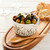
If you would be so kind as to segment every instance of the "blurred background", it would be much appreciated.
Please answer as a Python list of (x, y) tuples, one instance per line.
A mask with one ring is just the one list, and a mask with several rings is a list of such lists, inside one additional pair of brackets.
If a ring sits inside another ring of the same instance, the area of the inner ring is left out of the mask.
[[(12, 16), (17, 14), (18, 12), (30, 12), (36, 10), (36, 7), (39, 2), (45, 2), (50, 4), (50, 0), (0, 0), (0, 50), (3, 50), (3, 48), (2, 48), (2, 39), (4, 35), (7, 31), (13, 24), (12, 24)], [(49, 38), (49, 34), (48, 37), (45, 38), (46, 40), (43, 40), (40, 45), (38, 44), (39, 45), (34, 48), (34, 49), (31, 49), (31, 50), (44, 50), (44, 49), (47, 50), (47, 49), (50, 50), (50, 47), (49, 47), (50, 45), (48, 44), (47, 38)], [(43, 43), (45, 41), (46, 43)], [(43, 49), (42, 46), (43, 46)], [(47, 45), (46, 44), (47, 43)], [(44, 44), (42, 45), (42, 44)], [(44, 47), (44, 46), (46, 46)], [(46, 41), (47, 41), (47, 42)], [(50, 42), (50, 41), (49, 41)], [(44, 46), (43, 45), (44, 45)], [(48, 45), (48, 46), (47, 46)], [(47, 48), (48, 47), (48, 48)]]
[[(0, 22), (1, 26), (0, 24), (0, 29), (1, 27), (0, 32), (6, 32), (7, 29), (12, 26), (12, 23), (10, 19), (11, 17), (19, 12), (28, 12), (36, 10), (36, 7), (39, 2), (43, 2), (50, 3), (50, 0), (0, 0), (0, 20), (3, 20), (1, 21)], [(7, 19), (6, 20), (6, 18), (7, 18)], [(9, 19), (8, 20), (8, 18), (9, 18)]]

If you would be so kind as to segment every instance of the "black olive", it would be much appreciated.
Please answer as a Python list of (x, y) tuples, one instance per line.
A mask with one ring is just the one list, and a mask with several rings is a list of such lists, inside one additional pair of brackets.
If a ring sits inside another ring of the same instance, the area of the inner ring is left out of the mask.
[(31, 13), (31, 18), (34, 19), (36, 17), (32, 14)]
[(36, 18), (36, 21), (38, 21), (38, 18)]
[(30, 19), (28, 20), (32, 21), (32, 18), (31, 17), (27, 17), (27, 19)]
[(24, 18), (23, 21), (25, 22), (27, 19), (28, 18)]

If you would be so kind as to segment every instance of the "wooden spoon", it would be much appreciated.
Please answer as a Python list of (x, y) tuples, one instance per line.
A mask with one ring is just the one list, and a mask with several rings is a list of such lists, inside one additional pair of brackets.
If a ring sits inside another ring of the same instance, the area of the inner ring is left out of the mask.
[(36, 38), (41, 38), (47, 35), (45, 34), (41, 34), (43, 35), (37, 35), (32, 37), (31, 35), (31, 37), (27, 37), (26, 39), (26, 37), (22, 38), (22, 37), (13, 38), (9, 41), (12, 43), (15, 43), (20, 42), (25, 40), (29, 40), (30, 38), (30, 40)]

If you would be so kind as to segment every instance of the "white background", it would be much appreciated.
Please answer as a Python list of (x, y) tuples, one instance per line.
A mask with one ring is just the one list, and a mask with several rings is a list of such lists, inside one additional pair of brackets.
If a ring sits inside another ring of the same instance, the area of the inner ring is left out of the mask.
[[(17, 14), (17, 12), (29, 12), (37, 9), (36, 8), (36, 7), (39, 2), (43, 2), (50, 3), (50, 0), (0, 0), (0, 50), (3, 50), (2, 45), (2, 41), (3, 37), (8, 29), (13, 25), (12, 22), (11, 18), (12, 16)], [(46, 37), (37, 45), (33, 48), (30, 50), (50, 50), (50, 29), (49, 32), (48, 32)], [(5, 14), (6, 11), (6, 15), (3, 15), (3, 10)], [(21, 8), (18, 8), (19, 7)]]

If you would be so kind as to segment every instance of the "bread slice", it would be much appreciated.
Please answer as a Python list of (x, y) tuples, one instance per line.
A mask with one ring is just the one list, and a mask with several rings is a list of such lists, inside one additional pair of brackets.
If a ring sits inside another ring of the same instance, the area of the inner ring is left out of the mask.
[(39, 11), (38, 15), (41, 20), (49, 20), (50, 22), (50, 10), (46, 9), (43, 9)]
[(36, 8), (38, 12), (39, 11), (42, 9), (43, 9), (43, 5), (40, 3), (39, 3)]
[(41, 2), (41, 3), (38, 4), (36, 9), (38, 10), (36, 11), (39, 11), (43, 9), (49, 9), (50, 11), (50, 4)]

